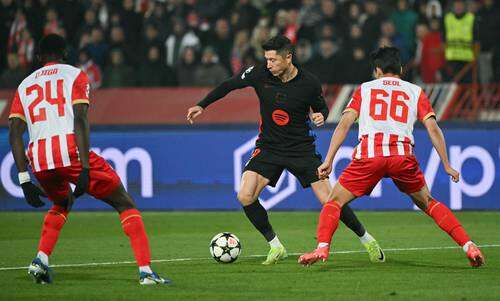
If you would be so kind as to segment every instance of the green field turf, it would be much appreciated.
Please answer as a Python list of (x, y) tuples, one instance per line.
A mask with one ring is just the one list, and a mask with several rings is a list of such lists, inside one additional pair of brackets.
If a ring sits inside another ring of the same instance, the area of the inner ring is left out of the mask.
[[(454, 246), (453, 241), (440, 231), (428, 217), (418, 212), (359, 212), (359, 217), (386, 250), (387, 262), (383, 264), (371, 264), (365, 252), (342, 252), (363, 250), (357, 238), (342, 225), (334, 239), (335, 251), (341, 252), (330, 257), (330, 261), (306, 268), (297, 264), (297, 253), (311, 250), (315, 244), (314, 240), (317, 212), (270, 212), (271, 220), (282, 241), (293, 256), (275, 266), (264, 266), (260, 264), (267, 252), (267, 244), (253, 228), (241, 212), (158, 212), (144, 213), (144, 219), (151, 242), (153, 259), (165, 260), (152, 265), (158, 273), (172, 278), (175, 283), (170, 286), (140, 287), (138, 283), (137, 269), (133, 264), (120, 262), (134, 260), (128, 242), (122, 230), (116, 213), (71, 213), (50, 262), (55, 265), (115, 262), (118, 264), (106, 265), (55, 267), (55, 282), (51, 285), (35, 285), (28, 276), (26, 268), (5, 271), (5, 267), (24, 267), (31, 261), (35, 254), (43, 213), (0, 213), (0, 300), (255, 300), (259, 301), (274, 300), (487, 300), (500, 299), (500, 212), (466, 212), (457, 214), (473, 238), (481, 245), (497, 245), (483, 248), (486, 259), (486, 267), (478, 269), (470, 268), (463, 252), (457, 248), (440, 248)], [(243, 254), (234, 264), (218, 264), (209, 257), (208, 244), (212, 235), (224, 231), (234, 232), (243, 244)], [(166, 260), (188, 258), (184, 261)]]

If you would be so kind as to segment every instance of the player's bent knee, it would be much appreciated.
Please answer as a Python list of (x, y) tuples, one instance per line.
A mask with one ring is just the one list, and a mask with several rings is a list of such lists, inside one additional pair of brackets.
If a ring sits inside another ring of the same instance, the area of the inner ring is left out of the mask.
[(237, 197), (238, 201), (244, 206), (246, 206), (252, 204), (255, 200), (254, 196), (252, 194), (239, 191)]
[(124, 188), (121, 184), (112, 194), (105, 199), (102, 201), (104, 201), (110, 205), (117, 211), (120, 213), (127, 210), (131, 209), (135, 209), (136, 207), (134, 200), (132, 198)]

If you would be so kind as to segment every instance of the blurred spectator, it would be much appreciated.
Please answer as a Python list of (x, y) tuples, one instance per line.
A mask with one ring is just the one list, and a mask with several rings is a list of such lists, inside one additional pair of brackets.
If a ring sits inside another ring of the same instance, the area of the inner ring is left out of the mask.
[(145, 22), (147, 24), (151, 24), (155, 26), (159, 32), (159, 36), (161, 40), (162, 40), (166, 39), (169, 26), (169, 19), (167, 15), (166, 16), (165, 6), (164, 4), (159, 2), (160, 1), (153, 1), (154, 7), (153, 7), (151, 15), (147, 16), (146, 15)]
[(156, 46), (151, 46), (148, 48), (146, 60), (141, 63), (139, 67), (138, 74), (137, 82), (138, 86), (145, 87), (152, 87), (171, 86), (175, 86), (175, 78), (173, 70), (167, 66), (161, 63), (160, 47)]
[(166, 56), (166, 65), (172, 67), (176, 67), (179, 62), (179, 58), (185, 47), (193, 47), (198, 48), (200, 42), (198, 37), (191, 31), (186, 31), (185, 25), (183, 21), (179, 19), (175, 19), (173, 25), (173, 33), (169, 36), (165, 42)]
[(3, 71), (6, 65), (6, 60), (8, 49), (9, 33), (14, 20), (16, 15), (16, 8), (15, 4), (13, 0), (1, 0), (0, 3), (0, 64), (0, 73)]
[(350, 28), (349, 32), (349, 36), (345, 44), (344, 45), (344, 49), (348, 50), (353, 48), (355, 47), (359, 47), (366, 51), (373, 49), (376, 42), (376, 40), (373, 44), (368, 41), (370, 40), (365, 39), (365, 37), (360, 26), (356, 24), (353, 24)]
[(324, 25), (327, 24), (331, 26), (334, 30), (334, 36), (341, 36), (342, 38), (346, 38), (346, 25), (344, 22), (337, 9), (337, 6), (333, 0), (321, 0), (321, 9), (322, 19), (321, 23)]
[(390, 18), (398, 32), (401, 36), (403, 38), (403, 42), (409, 54), (412, 54), (415, 47), (415, 26), (418, 19), (418, 15), (413, 10), (409, 9), (407, 0), (398, 0), (397, 5), (397, 10), (393, 12)]
[(378, 47), (387, 46), (391, 46), (398, 47), (400, 51), (401, 61), (402, 59), (403, 64), (408, 62), (410, 58), (410, 54), (408, 46), (405, 42), (405, 40), (402, 35), (397, 32), (396, 31), (393, 21), (387, 20), (382, 23), (381, 28), (381, 35), (379, 41)]
[(231, 61), (231, 55), (233, 44), (233, 39), (232, 34), (229, 27), (229, 22), (225, 19), (217, 19), (215, 26), (215, 30), (213, 38), (211, 40), (210, 44), (215, 51), (220, 62), (226, 69), (229, 74), (232, 74)]
[(194, 79), (196, 70), (198, 63), (196, 55), (196, 48), (188, 46), (184, 48), (179, 65), (179, 68), (177, 68), (177, 81), (180, 86), (190, 86), (194, 85)]
[(105, 65), (105, 61), (107, 54), (108, 50), (108, 46), (104, 38), (103, 32), (100, 28), (96, 27), (91, 30), (90, 36), (90, 42), (86, 46), (93, 59), (101, 68)]
[(361, 47), (355, 47), (351, 49), (346, 49), (349, 53), (345, 59), (350, 63), (344, 68), (342, 68), (342, 78), (338, 79), (337, 82), (342, 82), (349, 83), (360, 84), (371, 79), (372, 75), (372, 71), (369, 63), (368, 56), (364, 49)]
[(152, 23), (145, 25), (144, 36), (144, 43), (143, 48), (145, 49), (143, 53), (143, 57), (147, 57), (151, 47), (157, 47), (160, 51), (160, 62), (164, 61), (164, 50), (162, 40), (160, 39), (159, 32), (156, 26)]
[(78, 40), (79, 36), (73, 35), (76, 33), (82, 22), (84, 11), (85, 11), (81, 0), (65, 0), (63, 1), (57, 1), (56, 7), (59, 16), (59, 20), (62, 25), (62, 29), (72, 34), (66, 39), (72, 44)]
[(91, 9), (87, 9), (84, 14), (83, 22), (80, 26), (76, 32), (76, 36), (79, 42), (81, 39), (82, 35), (86, 33), (90, 33), (92, 29), (98, 25), (97, 19), (95, 11)]
[(298, 23), (301, 26), (300, 35), (301, 38), (313, 38), (315, 31), (314, 27), (321, 22), (323, 15), (322, 17), (321, 9), (316, 0), (302, 0), (301, 6), (298, 15)]
[[(299, 26), (297, 22), (298, 14), (298, 10), (289, 10), (287, 11), (283, 10), (279, 10), (276, 15), (275, 18), (274, 26), (271, 30), (271, 36), (281, 35), (285, 36), (291, 40), (292, 44), (296, 44), (298, 34)], [(303, 36), (308, 36), (304, 32), (304, 28), (302, 28), (303, 31), (299, 34)]]
[(43, 34), (45, 35), (52, 34), (60, 34), (61, 29), (62, 25), (59, 19), (57, 12), (54, 8), (50, 8), (47, 10), (46, 17), (46, 21), (44, 27)]
[[(465, 11), (465, 3), (460, 0), (453, 1), (453, 10), (445, 15), (444, 23), (445, 29), (446, 44), (445, 55), (447, 62), (446, 70), (448, 79), (452, 79), (466, 66), (474, 61), (476, 56), (478, 36), (477, 31), (477, 21), (473, 13)], [(472, 72), (466, 72), (461, 81), (464, 82), (471, 82), (472, 78)]]
[(93, 10), (96, 14), (97, 19), (98, 23), (101, 27), (105, 28), (109, 27), (109, 20), (110, 22), (109, 16), (108, 1), (104, 0), (91, 0), (90, 7), (89, 5), (88, 9)]
[(493, 51), (500, 51), (498, 38), (500, 31), (500, 13), (493, 0), (483, 0), (483, 7), (479, 10), (477, 15), (478, 21), (478, 32), (479, 36), (478, 38), (480, 45), (480, 52), (478, 60), (479, 66), (479, 79), (481, 83), (490, 83), (493, 79)]
[(22, 69), (19, 64), (17, 54), (15, 53), (9, 53), (7, 56), (7, 69), (3, 71), (0, 77), (0, 88), (10, 89), (14, 89), (18, 87), (18, 86), (24, 78), (26, 74), (26, 70)]
[(256, 57), (255, 50), (254, 48), (250, 47), (245, 52), (243, 56), (243, 61), (242, 59), (243, 64), (241, 69), (239, 70), (245, 70), (252, 66), (254, 66), (258, 64), (258, 61)]
[(336, 76), (342, 72), (341, 64), (341, 60), (339, 51), (339, 47), (331, 40), (327, 39), (322, 39), (319, 45), (319, 56), (312, 60), (310, 67), (310, 71), (316, 75), (322, 83), (332, 83), (336, 82), (337, 78)]
[(433, 83), (442, 81), (441, 70), (445, 65), (444, 50), (444, 46), (441, 35), (439, 31), (440, 21), (434, 18), (430, 23), (430, 31), (426, 24), (418, 24), (416, 28), (416, 35), (418, 40), (415, 61), (415, 65), (418, 67), (420, 76), (424, 83)]
[(17, 45), (17, 52), (18, 56), (19, 64), (21, 68), (26, 69), (30, 68), (33, 62), (34, 56), (35, 43), (33, 39), (29, 30), (24, 28), (21, 35), (21, 39)]
[(216, 54), (214, 50), (210, 47), (206, 47), (203, 51), (201, 60), (201, 64), (196, 69), (194, 76), (194, 86), (216, 86), (229, 77), (229, 74), (223, 65), (219, 63), (219, 59)]
[(437, 18), (439, 19), (442, 18), (443, 14), (443, 12), (441, 4), (438, 0), (429, 0), (426, 5), (426, 18), (429, 20)]
[(77, 65), (81, 70), (85, 72), (89, 79), (89, 82), (92, 89), (97, 89), (101, 86), (102, 82), (102, 76), (100, 67), (92, 61), (89, 51), (86, 49), (81, 49), (79, 52), (78, 61)]
[(21, 42), (23, 33), (27, 28), (26, 16), (22, 10), (18, 9), (15, 14), (15, 17), (10, 27), (10, 32), (8, 36), (8, 40), (7, 49), (10, 52), (17, 51)]
[(110, 63), (105, 69), (103, 79), (103, 87), (122, 87), (133, 86), (135, 85), (134, 74), (133, 69), (129, 66), (124, 64), (124, 60), (123, 53), (120, 49), (116, 48), (110, 51)]
[(142, 15), (135, 11), (134, 4), (134, 0), (123, 0), (123, 5), (122, 9), (120, 13), (121, 25), (124, 30), (127, 43), (131, 43), (133, 45), (137, 45), (139, 44), (142, 31)]
[(359, 4), (360, 3), (355, 2), (351, 2), (349, 5), (348, 11), (347, 22), (349, 26), (355, 24), (362, 26), (362, 25), (366, 19), (367, 16), (363, 13)]
[(263, 18), (259, 20), (259, 23), (256, 28), (254, 28), (252, 35), (251, 41), (251, 45), (255, 50), (255, 56), (256, 56), (258, 60), (262, 60), (264, 54), (261, 45), (266, 41), (271, 38), (270, 29), (268, 25), (268, 20), (264, 18)]
[(235, 31), (243, 30), (247, 30), (255, 27), (257, 23), (260, 13), (258, 9), (248, 0), (238, 0), (233, 12), (232, 17), (232, 23)]
[(295, 58), (297, 64), (305, 69), (309, 71), (311, 71), (313, 66), (312, 65), (313, 49), (310, 41), (308, 40), (302, 39), (304, 40), (299, 40), (296, 47)]
[[(370, 45), (370, 48), (376, 44), (377, 40), (380, 35), (380, 30), (382, 22), (385, 20), (385, 16), (380, 12), (379, 5), (375, 0), (367, 0), (364, 5), (366, 13), (366, 19), (361, 28), (363, 35), (362, 39), (365, 40), (362, 42), (366, 45)], [(353, 27), (351, 27), (351, 39), (353, 34)], [(357, 33), (355, 33), (356, 39), (360, 38)], [(354, 30), (357, 31), (357, 28)]]
[(231, 59), (232, 74), (239, 73), (242, 68), (243, 62), (243, 57), (246, 52), (249, 48), (249, 33), (245, 30), (241, 30), (236, 33), (234, 41), (234, 46), (232, 50)]

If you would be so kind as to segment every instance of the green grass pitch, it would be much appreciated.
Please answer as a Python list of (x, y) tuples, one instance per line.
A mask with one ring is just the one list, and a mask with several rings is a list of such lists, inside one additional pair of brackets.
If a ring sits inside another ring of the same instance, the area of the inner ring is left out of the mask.
[[(28, 276), (26, 268), (6, 270), (5, 267), (25, 267), (32, 259), (36, 250), (43, 213), (0, 213), (0, 300), (261, 300), (500, 300), (500, 212), (462, 212), (457, 215), (477, 244), (491, 246), (483, 248), (487, 265), (479, 269), (470, 268), (463, 252), (424, 214), (417, 212), (357, 212), (370, 233), (375, 236), (386, 251), (387, 263), (372, 264), (355, 235), (342, 224), (334, 238), (334, 252), (329, 261), (305, 268), (297, 264), (297, 253), (313, 249), (317, 212), (270, 212), (271, 221), (289, 252), (295, 254), (275, 266), (264, 266), (260, 264), (268, 250), (267, 244), (253, 228), (241, 212), (145, 212), (144, 219), (150, 240), (154, 262), (153, 267), (159, 274), (173, 278), (174, 284), (170, 286), (141, 287), (138, 283), (137, 268), (131, 262), (133, 258), (126, 236), (122, 232), (117, 213), (89, 212), (71, 214), (51, 259), (51, 265), (68, 265), (54, 268), (55, 276), (53, 285), (35, 285)], [(221, 231), (233, 231), (240, 239), (244, 248), (241, 256), (234, 264), (220, 264), (209, 258), (208, 243), (212, 236)], [(74, 265), (90, 263), (95, 265)]]

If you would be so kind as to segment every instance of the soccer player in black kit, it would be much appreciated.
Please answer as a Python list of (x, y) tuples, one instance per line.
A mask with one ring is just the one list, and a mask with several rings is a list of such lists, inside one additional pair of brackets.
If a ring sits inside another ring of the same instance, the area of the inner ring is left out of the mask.
[[(286, 169), (296, 176), (304, 188), (311, 187), (317, 198), (322, 204), (328, 201), (328, 196), (332, 188), (328, 180), (320, 180), (317, 174), (317, 169), (322, 163), (320, 155), (316, 152), (315, 137), (311, 127), (311, 121), (317, 126), (322, 126), (328, 115), (329, 111), (322, 94), (321, 84), (314, 75), (292, 63), (293, 52), (290, 40), (283, 36), (275, 36), (262, 45), (265, 53), (266, 65), (252, 67), (220, 84), (195, 106), (188, 109), (187, 119), (191, 123), (212, 103), (222, 98), (233, 90), (253, 86), (259, 98), (261, 119), (258, 138), (255, 149), (242, 174), (241, 186), (237, 196), (247, 217), (257, 230), (263, 235), (270, 245), (270, 251), (263, 265), (273, 264), (287, 257), (286, 251), (270, 224), (266, 210), (257, 199), (266, 185), (275, 186), (282, 172)], [(385, 262), (385, 256), (377, 241), (366, 231), (350, 207), (344, 205), (341, 215), (342, 222), (356, 233), (367, 250), (372, 262)]]

